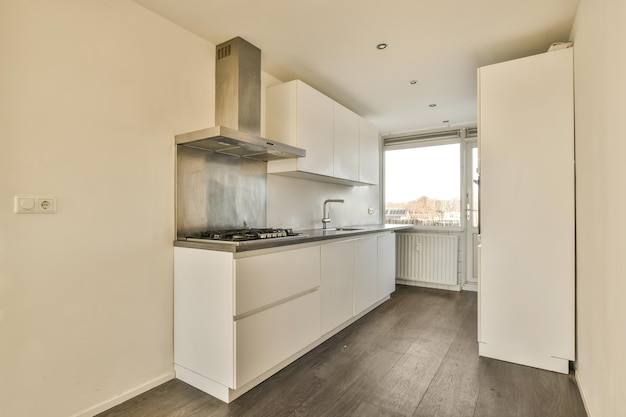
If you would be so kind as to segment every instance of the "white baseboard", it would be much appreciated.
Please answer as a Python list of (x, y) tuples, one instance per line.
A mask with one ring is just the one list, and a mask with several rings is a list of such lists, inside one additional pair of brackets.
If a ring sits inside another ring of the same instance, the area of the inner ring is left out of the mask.
[(235, 399), (233, 394), (237, 391), (230, 389), (230, 388), (208, 378), (184, 367), (175, 364), (175, 375), (176, 379), (180, 380), (214, 397), (226, 403), (229, 403)]
[(578, 377), (577, 369), (574, 374), (574, 377), (576, 381), (577, 386), (583, 402), (584, 407), (588, 417), (593, 417), (593, 415), (590, 409), (587, 397), (586, 392), (583, 385)]
[(173, 370), (124, 392), (110, 399), (100, 403), (74, 415), (71, 417), (92, 417), (115, 406), (120, 404), (155, 387), (175, 378), (174, 370)]

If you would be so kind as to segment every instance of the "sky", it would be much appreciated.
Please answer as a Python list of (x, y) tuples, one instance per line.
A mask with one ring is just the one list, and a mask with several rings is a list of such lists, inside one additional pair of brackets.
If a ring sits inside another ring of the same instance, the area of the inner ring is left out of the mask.
[(444, 145), (385, 151), (385, 196), (386, 202), (406, 202), (417, 199), (422, 196), (439, 199), (449, 199), (460, 198), (460, 144), (448, 144)]

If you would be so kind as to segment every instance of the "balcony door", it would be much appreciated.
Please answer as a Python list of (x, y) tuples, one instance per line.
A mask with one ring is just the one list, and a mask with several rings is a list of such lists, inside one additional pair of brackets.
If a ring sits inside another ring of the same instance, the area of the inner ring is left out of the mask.
[(479, 216), (479, 163), (477, 141), (466, 142), (466, 183), (465, 192), (466, 196), (465, 203), (466, 229), (465, 227), (466, 243), (466, 278), (463, 288), (469, 290), (477, 290), (478, 276), (478, 272)]

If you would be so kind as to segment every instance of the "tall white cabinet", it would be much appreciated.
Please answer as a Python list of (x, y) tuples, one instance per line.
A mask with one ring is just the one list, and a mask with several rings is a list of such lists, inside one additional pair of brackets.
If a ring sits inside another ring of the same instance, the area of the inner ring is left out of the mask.
[(573, 49), (569, 48), (480, 68), (478, 72), (479, 92), (479, 132), (481, 203), (481, 244), (479, 290), (479, 354), (483, 356), (567, 374), (570, 361), (574, 360), (575, 293), (575, 243), (573, 69)]

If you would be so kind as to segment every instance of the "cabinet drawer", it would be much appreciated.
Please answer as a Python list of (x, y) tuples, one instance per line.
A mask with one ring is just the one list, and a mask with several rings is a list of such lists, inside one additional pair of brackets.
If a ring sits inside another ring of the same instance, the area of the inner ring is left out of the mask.
[(234, 315), (237, 316), (271, 304), (304, 292), (320, 285), (320, 251), (319, 246), (296, 249), (238, 259), (235, 262), (235, 300)]
[(240, 387), (254, 379), (316, 340), (320, 337), (320, 292), (317, 290), (308, 294), (242, 319), (235, 322), (235, 333), (236, 355), (235, 363), (236, 371), (236, 388)]

